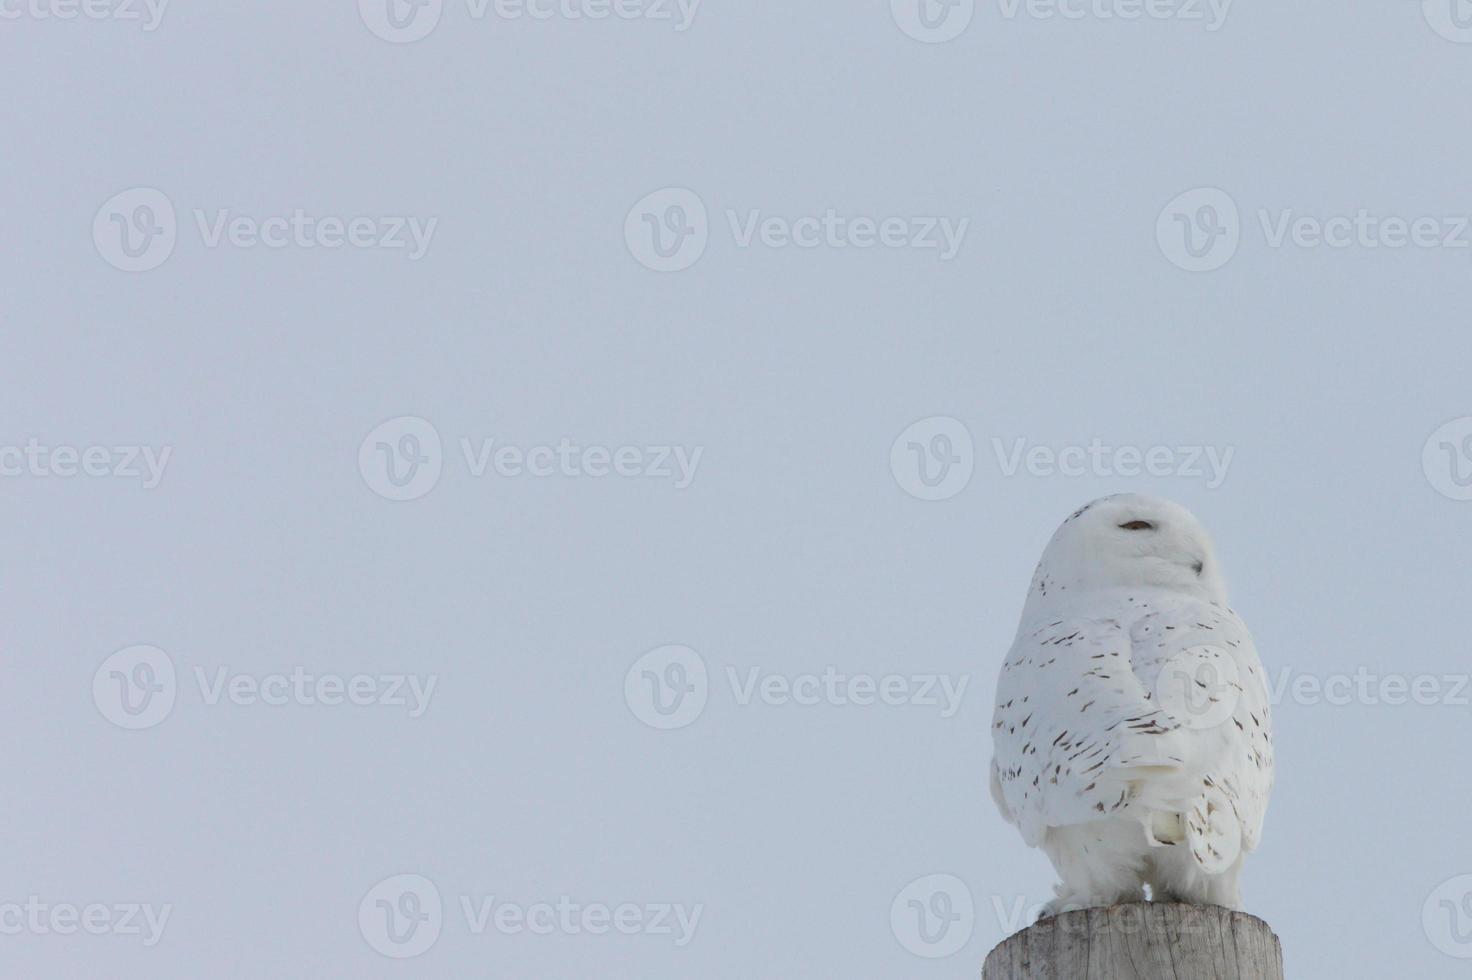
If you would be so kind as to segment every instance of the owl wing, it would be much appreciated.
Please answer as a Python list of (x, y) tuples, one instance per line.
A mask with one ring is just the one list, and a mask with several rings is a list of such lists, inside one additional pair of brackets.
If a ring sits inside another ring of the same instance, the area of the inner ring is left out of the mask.
[(1175, 802), (1186, 796), (1187, 834), (1194, 846), (1203, 841), (1197, 856), (1208, 867), (1215, 863), (1208, 852), (1214, 848), (1221, 857), (1234, 857), (1237, 850), (1252, 851), (1259, 842), (1274, 775), (1270, 701), (1266, 677), (1249, 630), (1235, 612), (1221, 606), (1183, 597), (1156, 604), (1130, 626), (1133, 670), (1161, 706), (1180, 722), (1191, 749), (1183, 775), (1192, 781), (1183, 788), (1168, 779), (1162, 787)]
[(994, 794), (1005, 817), (1018, 825), (1027, 843), (1036, 847), (1047, 827), (1086, 823), (1119, 810), (1129, 802), (1127, 779), (1119, 774), (1128, 768), (1184, 764), (1186, 750), (1179, 738), (1180, 723), (1159, 708), (1132, 668), (1130, 632), (1117, 618), (1066, 617), (1023, 629), (1001, 668), (993, 724), (994, 755), (993, 768)]
[[(1117, 815), (1138, 818), (1149, 828), (1153, 813), (1184, 813), (1184, 835), (1209, 864), (1212, 852), (1235, 855), (1225, 838), (1250, 849), (1258, 839), (1272, 776), (1266, 688), (1251, 639), (1241, 621), (1228, 610), (1181, 595), (1147, 601), (1130, 599), (1073, 608), (1052, 620), (1024, 627), (1002, 667), (993, 722), (992, 793), (1004, 817), (1018, 825), (1026, 842), (1036, 847), (1048, 827), (1074, 825)], [(1167, 696), (1185, 663), (1184, 699)], [(1193, 680), (1201, 672), (1222, 682), (1198, 687)]]

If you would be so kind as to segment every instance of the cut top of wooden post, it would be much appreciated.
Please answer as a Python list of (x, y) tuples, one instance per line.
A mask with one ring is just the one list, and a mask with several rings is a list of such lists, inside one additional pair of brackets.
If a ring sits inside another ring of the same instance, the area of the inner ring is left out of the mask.
[(1047, 918), (1001, 942), (986, 959), (982, 980), (1284, 980), (1280, 941), (1265, 922), (1253, 916), (1221, 907), (1143, 902), (1069, 912)]

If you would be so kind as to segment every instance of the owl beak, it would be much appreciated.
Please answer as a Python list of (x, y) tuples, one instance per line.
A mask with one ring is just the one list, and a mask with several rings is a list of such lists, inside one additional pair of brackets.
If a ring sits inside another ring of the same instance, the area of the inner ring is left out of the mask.
[(1196, 560), (1191, 566), (1195, 574), (1199, 577), (1201, 576), (1204, 570), (1204, 562), (1200, 560)]

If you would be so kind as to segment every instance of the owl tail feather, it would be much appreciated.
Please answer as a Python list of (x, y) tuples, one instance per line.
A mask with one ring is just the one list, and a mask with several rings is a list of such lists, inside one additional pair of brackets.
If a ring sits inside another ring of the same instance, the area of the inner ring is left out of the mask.
[(1192, 805), (1183, 815), (1186, 832), (1186, 843), (1196, 861), (1207, 874), (1220, 874), (1234, 865), (1242, 853), (1242, 825), (1228, 797), (1217, 786), (1209, 786), (1195, 799)]

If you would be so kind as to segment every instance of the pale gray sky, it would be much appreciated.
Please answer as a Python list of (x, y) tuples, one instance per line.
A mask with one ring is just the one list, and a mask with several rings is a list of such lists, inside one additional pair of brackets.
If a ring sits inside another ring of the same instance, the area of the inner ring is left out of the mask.
[(0, 893), (0, 950), (8, 975), (39, 977), (967, 977), (1053, 882), (1051, 868), (998, 816), (986, 790), (992, 688), (1038, 554), (1057, 523), (1083, 501), (1122, 489), (1164, 494), (1192, 508), (1216, 537), (1233, 594), (1276, 684), (1279, 782), (1243, 891), (1284, 940), (1290, 978), (1464, 977), (1472, 947), (1467, 633), (1472, 236), (1467, 227), (1472, 4), (1090, 0), (1085, 4), (609, 0), (168, 4), (60, 0), (0, 0), (0, 170), (8, 177), (0, 297), (0, 491), (6, 500), (0, 733), (10, 750)]

